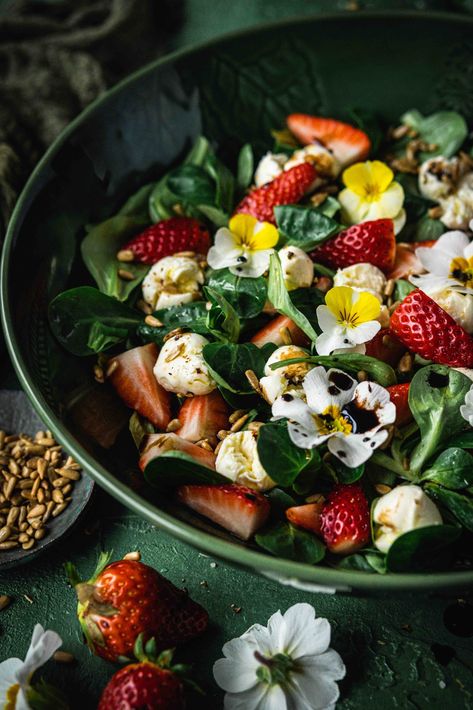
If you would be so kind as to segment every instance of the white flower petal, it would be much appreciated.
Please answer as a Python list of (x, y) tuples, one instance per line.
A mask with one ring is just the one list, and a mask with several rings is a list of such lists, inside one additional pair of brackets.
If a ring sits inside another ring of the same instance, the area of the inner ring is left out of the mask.
[(466, 394), (464, 399), (464, 403), (460, 407), (460, 413), (463, 418), (473, 427), (473, 384), (469, 390)]
[(470, 243), (468, 236), (463, 232), (458, 230), (454, 230), (445, 233), (439, 237), (434, 246), (428, 251), (442, 251), (449, 255), (451, 259), (463, 255), (465, 249), (467, 249)]
[(356, 345), (368, 342), (376, 335), (381, 328), (381, 323), (378, 321), (367, 321), (354, 328), (349, 329), (347, 336), (352, 342), (352, 343)]
[(32, 710), (27, 698), (27, 696), (24, 688), (20, 688), (16, 699), (15, 710)]
[(334, 649), (330, 649), (321, 655), (309, 656), (298, 660), (302, 672), (293, 675), (293, 682), (301, 696), (301, 707), (304, 707), (302, 703), (305, 697), (311, 704), (307, 706), (313, 710), (325, 710), (335, 704), (339, 697), (339, 690), (335, 681), (340, 680), (345, 676), (346, 670), (340, 655)]
[(346, 329), (340, 326), (336, 326), (334, 329), (323, 332), (317, 337), (315, 345), (316, 351), (319, 355), (329, 355), (338, 349), (352, 348), (353, 344)]
[[(394, 218), (398, 216), (403, 206), (404, 198), (404, 191), (401, 185), (397, 182), (393, 181), (376, 202), (371, 203), (372, 206), (377, 205), (377, 210), (376, 210), (378, 217), (366, 217), (366, 219), (387, 218)], [(370, 214), (372, 213), (370, 209)]]
[(469, 243), (469, 244), (464, 250), (463, 256), (467, 259), (471, 258), (473, 255), (473, 241)]
[(399, 213), (393, 218), (393, 223), (394, 235), (398, 235), (406, 224), (407, 218), (406, 209), (401, 209)]
[(357, 383), (358, 382), (342, 371), (334, 368), (330, 369), (326, 372), (323, 367), (319, 366), (312, 369), (306, 376), (303, 382), (303, 386), (309, 408), (315, 413), (322, 414), (328, 407), (335, 406), (341, 408), (351, 400)]
[(265, 271), (269, 268), (269, 262), (272, 249), (249, 252), (246, 251), (240, 255), (247, 260), (243, 262), (235, 262), (229, 267), (232, 274), (242, 277), (255, 278), (262, 276)]
[(286, 394), (275, 401), (272, 407), (272, 414), (275, 419), (287, 418), (301, 424), (305, 429), (312, 430), (315, 428), (314, 419), (308, 406), (302, 399)]
[(416, 249), (416, 256), (427, 271), (434, 275), (448, 277), (450, 270), (450, 265), (453, 257), (444, 250), (436, 248), (420, 247)]
[(17, 674), (23, 665), (23, 661), (18, 658), (10, 658), (0, 663), (0, 708), (6, 707), (6, 700), (7, 694), (11, 687), (18, 684), (17, 678)]
[(306, 428), (297, 423), (289, 422), (288, 425), (288, 432), (291, 440), (297, 447), (305, 449), (311, 449), (320, 445), (334, 434), (321, 434), (314, 423), (313, 429)]
[(298, 659), (304, 656), (311, 655), (318, 655), (324, 653), (329, 647), (331, 634), (330, 625), (327, 619), (315, 617), (315, 611), (311, 604), (304, 603), (298, 603), (289, 608), (284, 615), (285, 626), (283, 630), (284, 634), (282, 641), (282, 652), (286, 653), (294, 659)]
[(319, 325), (322, 331), (330, 331), (338, 325), (338, 322), (336, 317), (329, 308), (325, 305), (319, 305), (316, 310), (316, 314)]
[(56, 632), (49, 630), (45, 631), (39, 623), (34, 628), (32, 639), (23, 665), (18, 671), (17, 676), (18, 682), (22, 685), (28, 682), (32, 674), (49, 660), (57, 649), (62, 645), (62, 639)]
[(256, 673), (259, 663), (253, 653), (259, 649), (258, 644), (251, 638), (239, 637), (225, 644), (222, 650), (226, 657), (216, 661), (213, 667), (213, 672), (216, 683), (225, 691), (237, 693), (244, 691), (252, 687), (259, 682), (257, 678)]
[(212, 246), (207, 255), (207, 259), (209, 266), (213, 269), (220, 269), (225, 268), (237, 263), (237, 259), (241, 256), (243, 252), (239, 247), (228, 251), (220, 250), (215, 246)]
[(224, 698), (224, 710), (261, 710), (261, 703), (268, 689), (268, 686), (262, 683), (260, 683), (249, 690), (242, 693), (235, 694), (227, 693)]
[(358, 407), (364, 410), (368, 410), (375, 411), (378, 419), (378, 425), (384, 425), (394, 423), (396, 416), (396, 410), (395, 405), (391, 402), (389, 392), (379, 384), (373, 382), (365, 381), (358, 384), (354, 392), (354, 398)]
[(328, 442), (328, 448), (330, 452), (336, 456), (348, 467), (354, 468), (366, 462), (371, 456), (373, 451), (381, 445), (386, 439), (389, 433), (384, 428), (379, 431), (345, 435), (336, 433)]

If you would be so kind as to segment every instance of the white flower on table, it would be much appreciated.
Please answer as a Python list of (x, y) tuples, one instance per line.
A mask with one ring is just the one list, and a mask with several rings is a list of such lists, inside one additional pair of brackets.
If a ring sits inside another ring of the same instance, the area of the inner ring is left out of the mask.
[(465, 396), (464, 403), (460, 407), (460, 412), (462, 417), (473, 427), (473, 384), (468, 391)]
[(30, 710), (31, 706), (28, 701), (28, 694), (31, 689), (31, 680), (34, 673), (49, 660), (62, 643), (60, 636), (54, 631), (44, 629), (40, 624), (35, 624), (31, 641), (24, 662), (18, 658), (11, 658), (0, 663), (0, 707), (9, 710)]
[(345, 676), (346, 670), (340, 655), (330, 647), (331, 628), (327, 619), (316, 618), (314, 608), (306, 603), (299, 603), (289, 608), (283, 616), (279, 610), (271, 616), (266, 627), (255, 623), (240, 637), (232, 640), (223, 646), (224, 657), (216, 661), (213, 670), (216, 682), (226, 693), (224, 703), (225, 710), (332, 710), (339, 697), (338, 681)]
[(275, 226), (267, 222), (258, 222), (253, 216), (245, 214), (238, 214), (230, 219), (228, 228), (223, 227), (218, 230), (215, 236), (215, 242), (208, 252), (207, 259), (209, 266), (214, 269), (229, 268), (230, 272), (236, 276), (254, 278), (261, 276), (269, 267), (270, 255), (278, 241), (279, 237), (278, 231)]
[(361, 292), (347, 286), (337, 286), (329, 290), (325, 297), (325, 305), (318, 306), (316, 312), (319, 325), (322, 331), (316, 341), (316, 350), (319, 355), (329, 355), (335, 351), (346, 350), (354, 348), (364, 353), (364, 348), (360, 349), (359, 346), (371, 340), (381, 328), (381, 324), (376, 320), (379, 316), (381, 311), (379, 300), (372, 294), (365, 291)]
[(377, 383), (366, 381), (359, 383), (341, 370), (331, 368), (326, 372), (323, 367), (319, 366), (311, 370), (304, 379), (303, 386), (306, 401), (287, 393), (276, 400), (271, 410), (275, 419), (288, 418), (288, 434), (296, 446), (306, 449), (314, 448), (326, 442), (330, 452), (348, 466), (353, 468), (362, 464), (370, 458), (374, 450), (382, 444), (388, 436), (387, 425), (394, 423), (396, 416), (396, 407), (390, 400), (389, 392)]

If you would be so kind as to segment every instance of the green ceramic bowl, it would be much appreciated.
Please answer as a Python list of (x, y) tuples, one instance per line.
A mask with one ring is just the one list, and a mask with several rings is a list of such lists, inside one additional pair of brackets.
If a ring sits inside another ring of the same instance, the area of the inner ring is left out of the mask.
[(233, 35), (201, 47), (175, 54), (148, 66), (119, 85), (85, 111), (56, 141), (37, 167), (22, 194), (9, 227), (2, 263), (2, 314), (9, 350), (19, 377), (38, 412), (68, 450), (102, 487), (149, 521), (207, 553), (247, 567), (288, 584), (315, 590), (382, 590), (449, 589), (473, 586), (473, 571), (432, 574), (379, 575), (317, 567), (268, 556), (256, 548), (241, 543), (142, 487), (141, 481), (129, 471), (136, 470), (136, 456), (124, 433), (109, 450), (98, 445), (85, 432), (92, 420), (94, 427), (112, 417), (101, 410), (107, 406), (120, 418), (105, 389), (98, 394), (91, 375), (91, 363), (66, 354), (53, 340), (46, 321), (47, 304), (60, 290), (89, 281), (77, 252), (84, 224), (97, 221), (112, 213), (124, 198), (179, 159), (200, 132), (216, 141), (224, 155), (231, 156), (246, 140), (262, 149), (269, 147), (268, 129), (282, 124), (286, 113), (301, 111), (342, 117), (352, 107), (372, 109), (389, 121), (395, 121), (403, 111), (415, 107), (426, 113), (447, 107), (461, 111), (473, 126), (473, 19), (442, 14), (390, 13), (325, 15), (273, 25)]

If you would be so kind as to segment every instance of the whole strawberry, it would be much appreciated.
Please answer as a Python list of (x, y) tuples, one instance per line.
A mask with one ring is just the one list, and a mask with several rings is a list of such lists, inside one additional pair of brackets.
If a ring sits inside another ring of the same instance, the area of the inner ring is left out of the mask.
[(78, 618), (90, 649), (96, 654), (110, 661), (115, 661), (132, 657), (134, 646), (138, 635), (142, 633), (145, 640), (154, 637), (158, 651), (191, 639), (204, 631), (208, 623), (208, 614), (201, 606), (190, 599), (186, 592), (180, 590), (152, 568), (138, 561), (125, 559), (109, 564), (110, 554), (101, 553), (95, 573), (88, 582), (81, 582), (73, 565), (67, 563), (66, 568), (71, 583), (75, 588), (78, 599)]
[(415, 290), (406, 296), (391, 316), (390, 329), (405, 346), (422, 357), (436, 363), (448, 365), (452, 367), (465, 367), (469, 368), (473, 366), (473, 339), (454, 319), (423, 291)]
[(137, 640), (134, 651), (138, 661), (124, 667), (114, 674), (103, 691), (97, 710), (181, 710), (185, 707), (183, 682), (179, 676), (185, 669), (181, 666), (171, 666), (172, 651), (165, 651), (156, 658), (153, 638), (143, 647), (142, 635)]
[(328, 496), (321, 513), (321, 533), (329, 551), (335, 554), (347, 555), (352, 553), (366, 545), (370, 539), (370, 513), (367, 499), (360, 485), (356, 484), (337, 484)]
[(351, 226), (343, 230), (328, 240), (310, 254), (313, 260), (334, 268), (343, 268), (360, 263), (369, 263), (387, 273), (393, 268), (396, 252), (396, 246), (393, 223), (392, 219), (378, 219)]
[(131, 251), (135, 261), (152, 265), (162, 258), (183, 251), (193, 251), (198, 254), (206, 254), (210, 246), (210, 236), (208, 230), (194, 218), (184, 217), (171, 217), (153, 225), (134, 237), (122, 247), (121, 252)]
[(317, 176), (316, 170), (310, 162), (304, 162), (282, 173), (271, 182), (250, 191), (236, 207), (235, 213), (245, 213), (254, 216), (257, 220), (269, 222), (275, 224), (274, 207), (298, 202), (309, 191)]

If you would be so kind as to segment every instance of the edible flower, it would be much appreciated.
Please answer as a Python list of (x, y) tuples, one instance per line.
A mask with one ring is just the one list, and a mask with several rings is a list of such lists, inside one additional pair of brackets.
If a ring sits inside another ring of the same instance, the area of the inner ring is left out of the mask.
[(34, 673), (49, 660), (62, 643), (60, 636), (54, 631), (44, 629), (40, 624), (35, 624), (31, 641), (24, 662), (18, 658), (11, 658), (0, 663), (0, 707), (10, 710), (30, 710), (31, 706), (28, 701), (28, 696), (33, 690), (30, 683)]
[[(423, 267), (428, 273), (417, 276), (411, 276), (410, 281), (429, 295), (439, 292), (446, 288), (462, 293), (473, 294), (473, 244), (465, 233), (456, 230), (447, 232), (440, 237), (432, 247), (420, 247), (416, 249), (416, 255)], [(469, 226), (473, 226), (473, 221)]]
[(321, 355), (328, 355), (336, 350), (344, 350), (356, 348), (360, 351), (359, 346), (372, 339), (381, 328), (381, 324), (376, 320), (379, 316), (381, 311), (379, 300), (371, 293), (364, 291), (359, 291), (347, 286), (337, 286), (329, 290), (325, 297), (325, 305), (318, 306), (316, 312), (319, 325), (322, 331), (316, 341), (316, 352)]
[(473, 427), (473, 384), (468, 391), (465, 396), (464, 403), (460, 407), (460, 411), (461, 415), (469, 424), (469, 425)]
[(338, 199), (342, 207), (342, 219), (349, 224), (357, 224), (365, 221), (386, 218), (390, 218), (394, 220), (395, 233), (399, 232), (405, 224), (406, 216), (403, 209), (404, 191), (401, 185), (394, 180), (394, 173), (387, 165), (378, 160), (355, 163), (344, 171), (342, 177), (345, 189), (340, 192)]
[(230, 219), (228, 228), (220, 228), (215, 235), (215, 242), (208, 252), (207, 259), (209, 266), (214, 269), (220, 269), (228, 267), (231, 273), (237, 276), (255, 278), (261, 276), (269, 267), (269, 258), (274, 246), (278, 243), (279, 234), (275, 226), (267, 222), (258, 222), (253, 216), (245, 214), (238, 214)]
[(316, 618), (314, 608), (308, 603), (298, 603), (289, 608), (283, 616), (279, 610), (271, 616), (266, 627), (255, 623), (243, 635), (228, 642), (222, 647), (224, 657), (215, 662), (213, 669), (216, 682), (226, 693), (224, 703), (225, 710), (310, 710), (332, 710), (339, 697), (337, 682), (345, 676), (346, 670), (340, 655), (330, 647), (331, 628), (327, 618)]
[(306, 401), (287, 393), (278, 398), (272, 406), (272, 414), (275, 419), (287, 418), (289, 435), (293, 443), (300, 448), (312, 449), (327, 441), (328, 450), (350, 468), (360, 465), (369, 459), (374, 449), (378, 448), (388, 437), (387, 425), (394, 423), (396, 416), (396, 407), (390, 400), (389, 392), (377, 383), (366, 381), (359, 383), (341, 370), (330, 369), (326, 372), (323, 367), (319, 366), (311, 370), (304, 379), (303, 386)]

